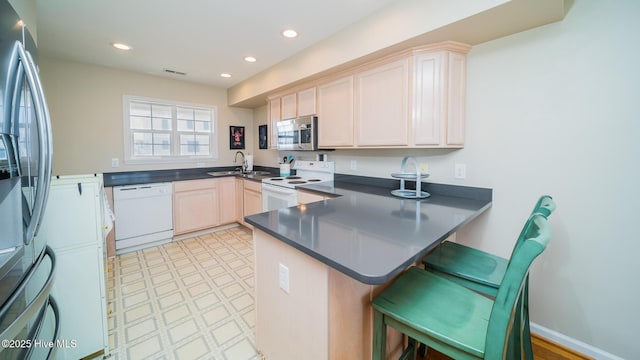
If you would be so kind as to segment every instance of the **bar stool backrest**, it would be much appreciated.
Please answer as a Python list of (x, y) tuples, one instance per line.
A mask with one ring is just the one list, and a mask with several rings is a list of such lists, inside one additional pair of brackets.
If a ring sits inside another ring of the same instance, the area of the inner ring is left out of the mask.
[(546, 216), (540, 213), (535, 213), (529, 218), (522, 235), (522, 242), (514, 251), (508, 265), (503, 279), (494, 302), (489, 320), (487, 336), (485, 344), (485, 359), (503, 359), (506, 355), (509, 334), (514, 323), (515, 316), (524, 316), (523, 302), (519, 300), (525, 292), (525, 284), (530, 266), (535, 258), (544, 251), (551, 237), (551, 230)]

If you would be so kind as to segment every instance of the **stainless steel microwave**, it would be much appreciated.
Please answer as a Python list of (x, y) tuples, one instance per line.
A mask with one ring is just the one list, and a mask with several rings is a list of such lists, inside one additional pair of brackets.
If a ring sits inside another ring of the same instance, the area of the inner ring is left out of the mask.
[(294, 119), (283, 120), (277, 122), (277, 146), (278, 150), (317, 150), (317, 125), (318, 117), (314, 115), (310, 115), (308, 116), (301, 117)]

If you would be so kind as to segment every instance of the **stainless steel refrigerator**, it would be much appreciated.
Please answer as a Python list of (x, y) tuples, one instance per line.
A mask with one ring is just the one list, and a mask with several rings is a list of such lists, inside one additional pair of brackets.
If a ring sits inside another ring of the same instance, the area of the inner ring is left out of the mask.
[(36, 236), (46, 205), (51, 176), (52, 145), (49, 115), (38, 73), (35, 43), (28, 30), (7, 0), (0, 0), (0, 342), (0, 359), (44, 359), (54, 356), (59, 325), (55, 301), (49, 296), (55, 268), (55, 257), (52, 251)]

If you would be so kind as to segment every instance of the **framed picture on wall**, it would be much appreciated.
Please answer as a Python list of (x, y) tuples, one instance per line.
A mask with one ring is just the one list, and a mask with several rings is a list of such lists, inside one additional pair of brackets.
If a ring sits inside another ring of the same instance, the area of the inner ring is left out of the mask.
[(259, 133), (259, 149), (267, 149), (268, 147), (267, 125), (261, 125), (257, 128), (259, 128), (258, 135)]
[(245, 126), (230, 126), (230, 149), (245, 149)]

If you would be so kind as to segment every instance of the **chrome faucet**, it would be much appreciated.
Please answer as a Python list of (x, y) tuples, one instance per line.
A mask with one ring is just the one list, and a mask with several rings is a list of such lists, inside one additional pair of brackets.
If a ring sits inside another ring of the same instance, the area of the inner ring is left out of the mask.
[(243, 152), (241, 151), (237, 151), (234, 156), (233, 164), (237, 164), (237, 158), (238, 154), (242, 155), (241, 171), (244, 173), (245, 171), (246, 173), (246, 168), (247, 166), (245, 156)]

